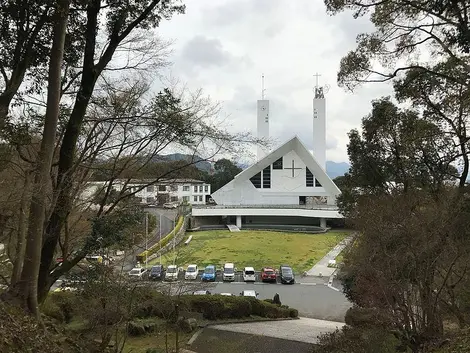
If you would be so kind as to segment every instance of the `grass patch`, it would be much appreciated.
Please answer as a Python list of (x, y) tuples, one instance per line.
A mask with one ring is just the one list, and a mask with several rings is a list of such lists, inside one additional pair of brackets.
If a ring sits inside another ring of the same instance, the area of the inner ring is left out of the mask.
[[(151, 334), (143, 336), (137, 337), (128, 337), (125, 344), (124, 349), (124, 353), (146, 353), (150, 349), (154, 349), (154, 352), (162, 353), (166, 352), (165, 345), (165, 332), (156, 332)], [(191, 337), (195, 333), (189, 333), (179, 332), (179, 344), (180, 348), (184, 348), (187, 342)], [(168, 335), (168, 346), (170, 351), (173, 351), (175, 347), (175, 332), (170, 331)]]
[(339, 264), (343, 262), (344, 260), (343, 256), (343, 252), (341, 252), (335, 259), (337, 264)]
[[(231, 232), (227, 230), (215, 230), (190, 233), (193, 237), (189, 245), (180, 245), (177, 249), (162, 256), (162, 261), (167, 264), (172, 263), (175, 257), (178, 266), (186, 266), (195, 262), (200, 268), (213, 263), (220, 268), (225, 262), (234, 262), (237, 268), (241, 269), (246, 266), (252, 266), (258, 270), (265, 266), (272, 266), (276, 268), (283, 263), (291, 265), (295, 272), (299, 273), (308, 270), (336, 245), (347, 236), (348, 232), (343, 230), (339, 231), (334, 230), (324, 234), (309, 234), (246, 230), (238, 232)], [(158, 263), (159, 259), (155, 259), (152, 263)]]

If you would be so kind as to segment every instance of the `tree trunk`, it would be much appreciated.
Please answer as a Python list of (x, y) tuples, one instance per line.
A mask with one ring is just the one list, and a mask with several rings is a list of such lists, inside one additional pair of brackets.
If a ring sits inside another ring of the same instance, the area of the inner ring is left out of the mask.
[(14, 263), (12, 272), (11, 285), (15, 285), (18, 281), (21, 275), (22, 268), (24, 259), (25, 248), (26, 242), (27, 219), (26, 214), (28, 212), (28, 208), (30, 199), (29, 193), (32, 176), (27, 170), (25, 173), (25, 177), (21, 199), (18, 222), (17, 240)]
[(39, 294), (44, 293), (48, 289), (47, 287), (51, 280), (49, 276), (54, 256), (61, 232), (72, 206), (71, 193), (73, 180), (72, 179), (71, 171), (73, 167), (77, 141), (79, 136), (85, 114), (99, 74), (95, 68), (94, 62), (95, 56), (96, 39), (98, 28), (98, 19), (100, 8), (100, 0), (88, 1), (87, 10), (87, 26), (85, 32), (86, 41), (85, 46), (83, 64), (83, 71), (80, 86), (65, 132), (59, 154), (58, 172), (57, 181), (57, 201), (47, 225), (45, 232), (45, 237), (41, 254), (41, 262), (39, 274), (38, 285)]
[(20, 280), (10, 290), (8, 294), (12, 298), (28, 311), (39, 318), (37, 290), (37, 285), (39, 270), (47, 200), (47, 192), (50, 182), (50, 173), (54, 151), (58, 119), (61, 88), (61, 70), (70, 0), (58, 0), (55, 12), (55, 19), (50, 61), (49, 66), (48, 89), (47, 104), (44, 128), (35, 174), (27, 235), (25, 256)]

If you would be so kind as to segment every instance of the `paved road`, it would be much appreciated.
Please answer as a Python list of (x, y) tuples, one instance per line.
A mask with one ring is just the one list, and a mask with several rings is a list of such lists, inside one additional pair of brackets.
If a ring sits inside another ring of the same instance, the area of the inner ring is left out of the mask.
[(334, 260), (353, 239), (353, 236), (349, 236), (337, 245), (330, 251), (316, 264), (307, 272), (308, 276), (331, 276), (337, 269), (333, 267), (328, 267), (330, 260)]
[(345, 324), (337, 322), (305, 318), (300, 318), (299, 320), (277, 321), (246, 323), (219, 325), (214, 325), (210, 328), (225, 331), (229, 331), (250, 334), (257, 333), (255, 334), (263, 336), (315, 344), (318, 340), (317, 337), (322, 334), (332, 332), (340, 328)]
[[(155, 244), (163, 237), (169, 233), (174, 227), (174, 220), (177, 215), (177, 211), (174, 209), (168, 209), (158, 208), (152, 207), (154, 208), (147, 208), (144, 210), (157, 217), (157, 226), (153, 233), (148, 236), (147, 243), (147, 247), (150, 247)], [(127, 272), (134, 268), (136, 263), (135, 256), (145, 250), (146, 243), (144, 242), (135, 247), (133, 251), (126, 256), (123, 260), (120, 260), (125, 264), (122, 268), (124, 272)]]
[(321, 284), (302, 285), (298, 284), (290, 285), (263, 284), (227, 283), (221, 283), (216, 285), (212, 292), (215, 293), (222, 293), (226, 292), (239, 295), (242, 290), (248, 289), (252, 289), (259, 293), (259, 299), (272, 299), (277, 292), (279, 294), (281, 302), (298, 310), (300, 316), (325, 320), (344, 322), (344, 316), (347, 310), (351, 307), (351, 303), (349, 302), (341, 291), (337, 291), (325, 285)]

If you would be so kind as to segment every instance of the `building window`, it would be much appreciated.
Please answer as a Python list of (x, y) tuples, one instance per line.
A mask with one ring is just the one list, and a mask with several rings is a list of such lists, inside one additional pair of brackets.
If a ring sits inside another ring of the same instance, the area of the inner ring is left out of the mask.
[(178, 197), (176, 196), (171, 196), (171, 200), (170, 198), (171, 202), (177, 202), (178, 201)]
[(195, 203), (196, 202), (198, 201), (198, 196), (194, 196), (193, 198)]
[(146, 203), (147, 203), (151, 204), (149, 203), (153, 203), (155, 202), (155, 198), (153, 197), (147, 197), (146, 199)]
[(146, 191), (149, 192), (154, 192), (154, 186), (153, 185), (151, 186), (147, 186)]
[(198, 186), (194, 186), (194, 191), (196, 194), (198, 190)]
[(202, 193), (203, 191), (203, 186), (201, 186), (203, 185), (199, 186), (199, 192)]
[(170, 186), (170, 190), (173, 191), (177, 191), (178, 190), (178, 186), (173, 184), (173, 185)]
[(204, 190), (207, 194), (208, 190), (208, 185), (205, 185), (204, 188)]
[(319, 181), (315, 178), (315, 186), (318, 187), (322, 187), (322, 186)]
[(188, 203), (189, 201), (189, 196), (183, 196), (183, 202)]
[(262, 184), (263, 184), (263, 188), (270, 188), (271, 186), (271, 167), (269, 166), (265, 168), (264, 167), (262, 175), (263, 179)]
[(283, 159), (282, 157), (280, 158), (273, 163), (273, 169), (277, 169), (277, 170), (281, 169), (282, 171), (283, 167)]
[(203, 196), (199, 196), (199, 201), (202, 202), (203, 200)]
[(255, 188), (261, 188), (261, 171), (251, 178), (250, 179)]
[(190, 186), (186, 185), (184, 186), (183, 187), (183, 191), (190, 191)]
[(306, 169), (306, 187), (314, 187), (314, 177), (310, 170), (307, 167)]
[(158, 191), (166, 191), (166, 186), (164, 185), (159, 185), (158, 187)]

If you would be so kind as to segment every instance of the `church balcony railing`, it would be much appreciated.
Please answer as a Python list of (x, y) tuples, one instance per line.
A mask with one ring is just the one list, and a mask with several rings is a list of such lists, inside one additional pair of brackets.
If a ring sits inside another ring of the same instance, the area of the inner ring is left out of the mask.
[(212, 209), (233, 209), (240, 208), (247, 209), (245, 208), (262, 209), (297, 209), (318, 210), (332, 210), (334, 211), (339, 209), (336, 205), (322, 205), (316, 204), (312, 205), (312, 204), (307, 205), (289, 204), (250, 204), (248, 205), (193, 205), (193, 208)]

